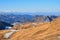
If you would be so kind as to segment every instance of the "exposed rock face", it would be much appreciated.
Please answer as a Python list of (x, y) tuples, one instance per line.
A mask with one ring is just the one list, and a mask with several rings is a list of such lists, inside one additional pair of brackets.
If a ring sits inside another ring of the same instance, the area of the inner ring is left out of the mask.
[(41, 16), (37, 15), (36, 15), (34, 19), (35, 22), (50, 22), (54, 20), (56, 18), (58, 17), (53, 15), (54, 16), (47, 16), (39, 15)]
[[(50, 22), (46, 22), (41, 25), (37, 25), (36, 27), (31, 26), (31, 27), (24, 29), (18, 29), (19, 31), (15, 33), (11, 36), (10, 36), (9, 40), (60, 40), (60, 18), (56, 18), (56, 19)], [(2, 36), (0, 40), (5, 40)], [(27, 24), (24, 25), (27, 26)], [(36, 24), (37, 24), (37, 23), (36, 22)], [(38, 22), (38, 24), (39, 24), (39, 23)], [(28, 23), (28, 25), (29, 25), (29, 24)], [(20, 25), (20, 27), (21, 27), (21, 26)], [(3, 33), (3, 32), (2, 31), (2, 33)], [(4, 34), (5, 34), (5, 33), (4, 32)], [(2, 35), (2, 34), (1, 33), (1, 35)], [(6, 40), (7, 40), (7, 39), (6, 38)]]

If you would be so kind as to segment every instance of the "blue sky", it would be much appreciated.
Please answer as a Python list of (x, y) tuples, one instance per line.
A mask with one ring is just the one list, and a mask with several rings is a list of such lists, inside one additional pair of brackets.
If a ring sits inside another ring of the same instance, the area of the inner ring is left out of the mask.
[(0, 0), (0, 11), (14, 11), (27, 12), (60, 12), (60, 0)]

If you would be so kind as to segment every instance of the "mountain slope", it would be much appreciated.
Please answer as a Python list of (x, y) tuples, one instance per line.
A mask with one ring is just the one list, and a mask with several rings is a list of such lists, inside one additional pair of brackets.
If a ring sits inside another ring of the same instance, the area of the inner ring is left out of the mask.
[[(35, 27), (33, 27), (33, 26), (26, 29), (19, 29), (19, 31), (15, 33), (11, 36), (10, 35), (10, 40), (60, 40), (60, 18), (56, 18), (56, 19), (50, 22), (43, 23), (42, 25), (38, 25)], [(2, 40), (4, 39), (3, 37)], [(26, 23), (26, 25), (27, 25), (27, 24)], [(20, 27), (21, 27), (21, 26), (20, 25)]]

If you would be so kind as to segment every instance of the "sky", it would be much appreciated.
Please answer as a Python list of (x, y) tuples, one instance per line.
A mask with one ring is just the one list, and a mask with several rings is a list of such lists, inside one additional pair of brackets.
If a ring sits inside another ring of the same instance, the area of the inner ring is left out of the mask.
[(8, 12), (12, 11), (25, 12), (60, 12), (60, 0), (0, 0), (0, 11), (10, 11)]

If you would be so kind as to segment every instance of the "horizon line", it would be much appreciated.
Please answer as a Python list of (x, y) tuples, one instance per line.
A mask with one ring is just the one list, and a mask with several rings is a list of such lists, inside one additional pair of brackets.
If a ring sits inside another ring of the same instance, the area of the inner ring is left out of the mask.
[(0, 10), (0, 12), (60, 12), (60, 11), (26, 11), (14, 10)]

